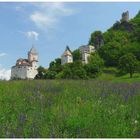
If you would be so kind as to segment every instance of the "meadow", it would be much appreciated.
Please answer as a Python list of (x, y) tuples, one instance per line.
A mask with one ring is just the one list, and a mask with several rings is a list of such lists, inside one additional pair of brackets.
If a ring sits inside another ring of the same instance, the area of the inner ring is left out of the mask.
[(135, 138), (140, 137), (140, 79), (134, 78), (138, 80), (131, 79), (129, 82), (127, 76), (120, 79), (115, 80), (111, 77), (107, 80), (103, 80), (104, 74), (101, 79), (91, 80), (46, 80), (20, 81), (0, 81), (0, 137), (3, 138), (121, 138)]

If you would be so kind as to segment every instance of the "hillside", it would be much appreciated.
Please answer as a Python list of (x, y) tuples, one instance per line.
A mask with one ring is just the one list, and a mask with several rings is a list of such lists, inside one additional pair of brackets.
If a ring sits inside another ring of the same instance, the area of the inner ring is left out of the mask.
[[(93, 45), (98, 46), (97, 48), (100, 56), (104, 59), (105, 63), (105, 66), (109, 66), (118, 67), (118, 62), (120, 57), (128, 53), (130, 53), (134, 54), (139, 61), (140, 61), (140, 22), (140, 11), (135, 17), (127, 21), (118, 21), (111, 27), (105, 32), (103, 33), (100, 31), (96, 31), (91, 34), (91, 37), (89, 41), (89, 44)], [(105, 43), (100, 43), (101, 41)]]
[[(50, 64), (48, 70), (45, 70), (45, 68), (41, 67), (38, 68), (38, 75), (35, 77), (38, 79), (92, 79), (100, 76), (103, 71), (104, 68), (107, 68), (112, 67), (116, 69), (118, 69), (116, 73), (117, 76), (121, 76), (129, 73), (131, 79), (133, 76), (133, 74), (138, 73), (140, 72), (140, 11), (134, 18), (130, 19), (129, 18), (129, 12), (127, 11), (122, 14), (122, 19), (113, 24), (107, 31), (103, 33), (100, 31), (96, 31), (92, 33), (91, 34), (88, 45), (84, 45), (78, 48), (73, 51), (72, 52), (68, 46), (67, 45), (64, 55), (65, 53), (66, 55), (68, 50), (72, 61), (68, 62), (67, 63), (68, 58), (66, 59), (64, 58), (68, 56), (63, 55), (63, 58), (56, 58), (54, 61), (50, 62)], [(83, 47), (86, 51), (81, 51), (79, 48)], [(88, 50), (89, 50), (88, 54), (86, 54), (87, 49)], [(90, 50), (94, 50), (91, 53)], [(88, 48), (92, 47), (92, 49)]]
[[(133, 74), (137, 74), (140, 73), (140, 11), (134, 18), (130, 19), (129, 18), (129, 12), (127, 11), (122, 14), (122, 19), (113, 24), (107, 31), (103, 33), (100, 31), (96, 31), (92, 33), (91, 34), (88, 45), (84, 45), (82, 46), (85, 50), (86, 51), (81, 51), (81, 50), (77, 48), (77, 49), (73, 51), (69, 51), (70, 56), (72, 61), (70, 62), (65, 61), (65, 54), (63, 58), (56, 58), (55, 60), (51, 62), (47, 71), (42, 67), (38, 68), (39, 73), (36, 78), (39, 79), (91, 79), (95, 78), (100, 77), (102, 73), (105, 74), (103, 70), (104, 68), (106, 69), (110, 67), (114, 68), (112, 69), (117, 69), (116, 72), (116, 76), (121, 76), (127, 74), (129, 74), (131, 79), (133, 76)], [(88, 50), (89, 50), (88, 54), (86, 54), (87, 49)], [(91, 53), (90, 50), (94, 50)], [(64, 61), (66, 63), (61, 63)], [(68, 51), (67, 46), (65, 52), (67, 49)], [(92, 47), (92, 49), (88, 48)]]

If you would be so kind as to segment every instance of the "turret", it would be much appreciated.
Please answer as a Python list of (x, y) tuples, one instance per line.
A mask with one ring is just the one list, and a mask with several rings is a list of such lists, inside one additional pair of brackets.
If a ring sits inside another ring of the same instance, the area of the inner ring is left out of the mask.
[(121, 22), (125, 22), (123, 21), (128, 22), (129, 20), (129, 11), (124, 12), (122, 13), (122, 17)]
[(67, 45), (66, 48), (64, 52), (61, 57), (61, 63), (62, 65), (66, 63), (73, 63), (73, 57), (70, 49)]
[(28, 61), (30, 62), (34, 61), (38, 62), (38, 54), (34, 46), (33, 46), (29, 52), (28, 53)]

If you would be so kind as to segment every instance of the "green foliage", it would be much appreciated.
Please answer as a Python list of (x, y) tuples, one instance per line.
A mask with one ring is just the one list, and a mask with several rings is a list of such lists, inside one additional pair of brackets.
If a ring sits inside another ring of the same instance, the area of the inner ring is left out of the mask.
[(54, 72), (58, 73), (62, 71), (61, 59), (59, 58), (56, 59), (50, 63), (49, 69), (50, 71), (54, 71)]
[(106, 45), (102, 46), (98, 51), (98, 52), (102, 59), (103, 58), (105, 62), (106, 67), (107, 66), (112, 66), (116, 67), (118, 64), (118, 60), (122, 54), (121, 53), (122, 48), (119, 43), (114, 41), (115, 42), (110, 42)]
[(123, 50), (125, 47), (125, 46), (129, 44), (130, 40), (129, 39), (130, 35), (131, 34), (125, 31), (117, 30), (112, 28), (110, 29), (106, 32), (103, 35), (104, 45), (97, 50), (99, 54), (101, 57), (102, 58), (103, 58), (105, 62), (105, 66), (112, 66), (117, 67), (118, 65), (118, 60), (123, 54), (122, 55)]
[(122, 55), (129, 53), (133, 53), (133, 56), (134, 54), (139, 61), (140, 61), (140, 54), (139, 56), (140, 52), (140, 44), (137, 42), (132, 42), (134, 43), (130, 43), (126, 45), (126, 46), (122, 48)]
[(87, 78), (85, 69), (84, 68), (82, 63), (80, 62), (75, 62), (73, 63), (65, 64), (63, 70), (63, 74), (62, 78), (69, 79), (83, 79)]
[[(77, 49), (72, 52), (73, 58), (74, 63), (70, 64), (61, 65), (61, 60), (62, 59), (58, 58), (51, 62), (49, 68), (47, 72), (40, 72), (39, 70), (38, 78), (53, 79), (55, 78), (60, 79), (64, 78), (75, 79), (94, 78), (100, 75), (102, 71), (103, 66), (103, 62), (105, 67), (114, 67), (114, 69), (118, 68), (120, 66), (119, 62), (120, 58), (126, 54), (131, 53), (134, 55), (139, 62), (140, 60), (140, 11), (134, 18), (127, 22), (123, 21), (119, 22), (118, 21), (109, 29), (107, 31), (103, 33), (100, 31), (96, 31), (91, 34), (89, 42), (90, 45), (94, 45), (96, 49), (97, 54), (91, 56), (89, 62), (89, 64), (85, 65), (81, 64), (82, 56), (79, 50)], [(127, 72), (123, 70), (123, 72), (113, 72), (117, 75), (125, 74)], [(67, 45), (67, 49), (70, 50), (68, 46)], [(43, 73), (45, 73), (45, 77), (44, 75)]]
[(57, 72), (55, 71), (48, 70), (45, 75), (45, 79), (55, 79), (57, 74)]
[(135, 27), (139, 25), (140, 23), (140, 11), (139, 11), (136, 16), (132, 19), (131, 18), (130, 23), (132, 23)]
[(140, 66), (138, 61), (135, 56), (131, 53), (127, 53), (129, 54), (126, 54), (119, 59), (119, 69), (122, 70), (122, 71), (130, 74), (130, 78), (132, 78), (133, 74), (137, 71), (139, 66)]
[(57, 74), (61, 72), (62, 70), (61, 60), (62, 59), (59, 58), (55, 59), (55, 61), (52, 61), (50, 64), (50, 65), (49, 69), (45, 69), (44, 67), (40, 66), (38, 69), (38, 73), (35, 78), (36, 79), (55, 79)]
[(47, 71), (44, 67), (40, 66), (39, 66), (37, 70), (38, 70), (38, 74), (36, 75), (35, 79), (44, 79), (45, 77), (46, 71)]
[(111, 29), (116, 30), (124, 31), (129, 32), (133, 32), (134, 30), (134, 28), (133, 24), (129, 23), (131, 22), (122, 21), (124, 22), (119, 22), (117, 21), (113, 26)]
[(140, 32), (140, 11), (134, 18), (130, 20), (130, 23), (133, 24), (134, 28), (134, 30), (131, 36), (131, 38), (133, 42), (137, 42), (140, 43), (140, 38), (139, 34), (140, 36), (139, 30)]
[(109, 30), (104, 33), (103, 34), (104, 45), (103, 46), (99, 48), (98, 52), (101, 57), (102, 58), (103, 58), (105, 62), (105, 66), (110, 67), (118, 67), (120, 57), (126, 54), (127, 53), (133, 53), (139, 61), (140, 59), (140, 22), (140, 11), (135, 17), (128, 22), (116, 22)]
[(73, 61), (76, 62), (77, 61), (81, 61), (82, 60), (82, 56), (79, 50), (80, 49), (77, 49), (72, 52), (73, 57)]
[(89, 41), (89, 44), (95, 46), (97, 48), (101, 47), (102, 46), (104, 42), (103, 37), (103, 35), (101, 31), (96, 31), (92, 33)]
[(116, 75), (118, 74), (118, 69), (114, 67), (104, 67), (103, 69), (103, 73)]
[(90, 78), (94, 78), (100, 75), (102, 71), (103, 65), (104, 67), (104, 63), (103, 59), (101, 59), (99, 55), (96, 53), (95, 53), (91, 54), (91, 56), (89, 58), (89, 63), (85, 65), (85, 67), (87, 74), (89, 77)]
[(129, 41), (129, 33), (124, 31), (116, 30), (109, 30), (103, 34), (104, 39), (105, 43), (106, 46), (108, 43), (115, 42), (119, 43), (120, 46), (122, 46), (128, 43)]

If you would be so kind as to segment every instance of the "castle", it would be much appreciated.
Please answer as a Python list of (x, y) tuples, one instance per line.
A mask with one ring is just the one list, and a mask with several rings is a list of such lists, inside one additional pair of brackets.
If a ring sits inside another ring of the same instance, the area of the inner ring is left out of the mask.
[(35, 48), (33, 46), (30, 51), (28, 53), (28, 59), (25, 59), (21, 58), (16, 61), (16, 65), (11, 68), (11, 79), (34, 79), (38, 72), (37, 70), (38, 66), (37, 61), (38, 63), (38, 54)]
[[(28, 59), (25, 59), (21, 58), (16, 61), (16, 65), (11, 68), (11, 79), (34, 79), (35, 77), (38, 73), (37, 69), (38, 67), (38, 63), (37, 65), (38, 59), (38, 54), (35, 48), (33, 46), (30, 51), (28, 53)], [(83, 45), (78, 48), (81, 54), (82, 59), (81, 60), (83, 64), (88, 64), (88, 59), (91, 54), (91, 53), (95, 52), (95, 50), (100, 46), (96, 46), (100, 44), (95, 44), (94, 43), (95, 47), (91, 45)], [(61, 64), (63, 65), (67, 63), (73, 63), (73, 56), (71, 51), (69, 47), (67, 45), (66, 48), (64, 52), (61, 56)], [(129, 12), (127, 11), (122, 13), (122, 17), (121, 22), (128, 22), (129, 20)], [(101, 44), (103, 44), (103, 40), (101, 40)]]
[[(81, 60), (83, 64), (87, 64), (88, 62), (88, 58), (92, 52), (95, 52), (95, 47), (90, 45), (83, 45), (79, 47), (79, 50), (82, 56), (82, 60)], [(70, 48), (67, 46), (65, 51), (64, 52), (61, 57), (61, 63), (62, 65), (68, 63), (73, 63), (73, 58)]]
[[(96, 43), (95, 46), (95, 47), (91, 45), (83, 45), (79, 47), (80, 52), (82, 56), (82, 60), (81, 60), (83, 64), (88, 64), (88, 59), (91, 53), (95, 52), (96, 48), (99, 48), (99, 45), (98, 47)], [(69, 48), (70, 47), (66, 47), (66, 49), (62, 55), (61, 58), (61, 63), (62, 65), (68, 63), (73, 63), (73, 57), (71, 52)], [(128, 22), (129, 20), (129, 11), (124, 12), (122, 13), (122, 17), (121, 22)], [(101, 45), (105, 44), (104, 43), (103, 40), (101, 40)]]
[(92, 52), (95, 52), (95, 47), (91, 45), (83, 45), (79, 47), (80, 52), (82, 56), (82, 62), (83, 64), (87, 64), (88, 62), (88, 58)]
[(122, 13), (122, 17), (121, 22), (125, 22), (123, 21), (128, 22), (129, 20), (129, 11), (124, 12)]
[(64, 52), (61, 56), (61, 63), (62, 65), (68, 63), (73, 63), (73, 58), (70, 48), (67, 46)]

